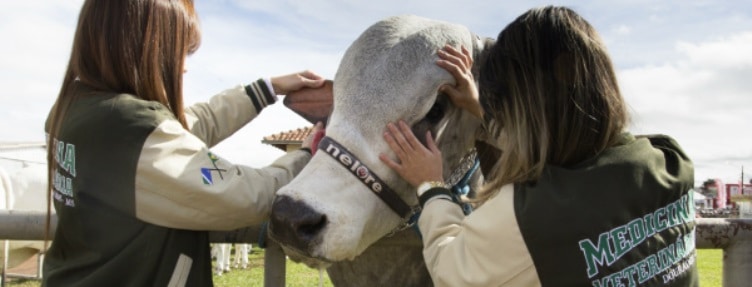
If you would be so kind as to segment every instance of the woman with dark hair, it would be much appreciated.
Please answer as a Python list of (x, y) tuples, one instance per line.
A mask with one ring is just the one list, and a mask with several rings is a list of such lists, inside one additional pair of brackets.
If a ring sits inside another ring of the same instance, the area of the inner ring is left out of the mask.
[(478, 93), (471, 72), (472, 58), (465, 48), (458, 50), (448, 46), (439, 52), (439, 65), (454, 75), (457, 85), (441, 87), (454, 104), (484, 119), (489, 133), (494, 134), (500, 155), (476, 201), (482, 205), (466, 217), (443, 184), (441, 155), (430, 136), (426, 147), (418, 141), (404, 122), (388, 125), (385, 138), (399, 160), (382, 155), (382, 160), (416, 188), (423, 210), (418, 223), (423, 235), (425, 261), (437, 286), (697, 286), (694, 239), (693, 168), (691, 161), (672, 138), (662, 135), (634, 136), (625, 131), (629, 120), (626, 106), (620, 93), (611, 60), (602, 41), (593, 27), (570, 8), (550, 7), (530, 9), (502, 30), (487, 59), (481, 63)]
[(235, 164), (211, 152), (210, 148), (231, 135), (276, 101), (276, 97), (305, 88), (321, 88), (325, 79), (308, 71), (261, 80), (229, 89), (202, 103), (183, 109), (183, 76), (186, 57), (198, 49), (200, 41), (199, 23), (192, 0), (86, 0), (81, 10), (68, 66), (60, 92), (47, 120), (49, 177), (51, 196), (59, 219), (52, 244), (45, 256), (43, 286), (212, 286), (212, 276), (208, 230), (230, 230), (258, 224), (267, 219), (276, 190), (291, 180), (310, 159), (310, 138), (305, 141), (301, 150), (285, 154), (267, 168), (256, 169)]

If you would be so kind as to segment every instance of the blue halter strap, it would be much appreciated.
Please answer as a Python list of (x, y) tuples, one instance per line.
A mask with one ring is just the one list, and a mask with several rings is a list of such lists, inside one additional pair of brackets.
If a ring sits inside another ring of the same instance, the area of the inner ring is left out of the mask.
[(462, 208), (465, 215), (469, 215), (473, 210), (472, 206), (467, 202), (463, 202), (461, 199), (462, 196), (466, 196), (470, 190), (470, 180), (474, 174), (478, 169), (480, 165), (479, 159), (476, 157), (471, 168), (464, 175), (461, 180), (451, 187), (452, 194), (455, 202), (459, 204)]

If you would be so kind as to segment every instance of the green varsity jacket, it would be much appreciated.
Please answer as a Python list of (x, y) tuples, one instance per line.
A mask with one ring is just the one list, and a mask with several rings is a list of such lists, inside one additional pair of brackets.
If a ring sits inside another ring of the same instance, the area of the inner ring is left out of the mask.
[(261, 223), (268, 217), (275, 192), (294, 177), (310, 159), (308, 152), (296, 151), (283, 156), (268, 167), (257, 169), (235, 164), (208, 149), (236, 132), (276, 99), (262, 79), (245, 87), (239, 86), (212, 97), (208, 103), (202, 103), (185, 109), (189, 130), (185, 129), (164, 105), (142, 100), (132, 95), (100, 92), (76, 82), (74, 86), (76, 97), (65, 115), (59, 132), (54, 140), (53, 201), (59, 220), (53, 241), (44, 261), (43, 286), (212, 286), (210, 247), (208, 239), (208, 230), (231, 230)]
[(546, 166), (540, 179), (533, 183), (507, 185), (466, 218), (457, 205), (447, 200), (434, 199), (427, 202), (419, 221), (424, 243), (424, 254), (429, 271), (436, 286), (698, 286), (695, 258), (695, 233), (693, 191), (694, 176), (692, 163), (672, 138), (664, 136), (634, 137), (625, 133), (620, 144), (608, 149), (595, 158), (571, 167)]

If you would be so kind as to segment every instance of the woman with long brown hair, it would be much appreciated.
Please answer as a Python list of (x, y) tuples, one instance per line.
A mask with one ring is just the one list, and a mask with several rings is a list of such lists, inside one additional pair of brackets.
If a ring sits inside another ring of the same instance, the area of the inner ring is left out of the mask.
[(496, 135), (494, 145), (500, 148), (500, 155), (476, 201), (483, 204), (466, 217), (443, 184), (441, 155), (428, 133), (427, 146), (422, 145), (404, 122), (388, 125), (385, 139), (397, 156), (397, 160), (381, 155), (382, 160), (416, 188), (423, 210), (418, 223), (423, 236), (424, 254), (428, 269), (438, 286), (697, 286), (694, 244), (693, 165), (676, 142), (665, 135), (635, 136), (625, 131), (628, 121), (627, 107), (620, 93), (613, 67), (602, 40), (591, 25), (570, 8), (549, 6), (529, 10), (501, 31), (487, 58), (481, 64), (478, 91), (471, 73), (472, 57), (465, 49), (458, 50), (449, 46), (439, 52), (439, 65), (454, 75), (457, 85), (442, 88), (455, 104), (486, 120), (489, 134)]
[(48, 158), (51, 195), (59, 220), (52, 244), (45, 257), (43, 286), (212, 286), (212, 278), (208, 230), (230, 230), (261, 223), (268, 215), (276, 190), (291, 180), (310, 159), (310, 139), (306, 140), (303, 149), (284, 155), (267, 168), (256, 169), (235, 164), (211, 152), (210, 148), (237, 131), (282, 95), (304, 88), (318, 88), (324, 84), (324, 79), (308, 71), (260, 80), (228, 89), (213, 97), (207, 102), (183, 108), (183, 76), (186, 57), (198, 49), (200, 41), (199, 23), (192, 0), (86, 0), (81, 9), (68, 68), (57, 100), (50, 113), (46, 127), (48, 134)]

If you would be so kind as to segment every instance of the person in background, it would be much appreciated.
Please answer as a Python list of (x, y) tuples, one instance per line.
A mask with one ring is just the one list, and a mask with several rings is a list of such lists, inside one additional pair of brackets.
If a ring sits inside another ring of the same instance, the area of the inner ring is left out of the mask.
[(236, 132), (277, 100), (276, 95), (283, 95), (305, 88), (315, 89), (324, 85), (324, 79), (309, 71), (268, 78), (230, 88), (213, 97), (207, 102), (183, 108), (183, 79), (186, 57), (198, 49), (200, 41), (199, 21), (192, 0), (86, 0), (80, 12), (70, 59), (59, 94), (47, 120), (50, 191), (59, 222), (50, 248), (46, 254), (43, 269), (43, 286), (212, 286), (209, 230), (230, 230), (259, 224), (267, 219), (276, 191), (291, 180), (310, 159), (311, 138), (304, 141), (302, 150), (288, 153), (267, 167), (258, 169), (236, 164), (209, 149)]
[(473, 61), (467, 50), (447, 46), (440, 51), (438, 64), (455, 76), (456, 85), (441, 87), (453, 103), (483, 119), (501, 153), (478, 198), (479, 208), (466, 217), (443, 184), (441, 155), (429, 132), (426, 146), (422, 145), (404, 122), (390, 123), (384, 136), (397, 158), (382, 154), (380, 159), (415, 187), (423, 209), (418, 224), (423, 235), (424, 255), (428, 269), (436, 286), (698, 286), (695, 258), (695, 229), (692, 193), (694, 178), (692, 162), (674, 140), (666, 135), (634, 136), (625, 130), (628, 120), (627, 107), (620, 93), (614, 69), (603, 42), (593, 27), (572, 9), (549, 6), (528, 10), (501, 31), (489, 57), (481, 61), (478, 89), (470, 72)]

